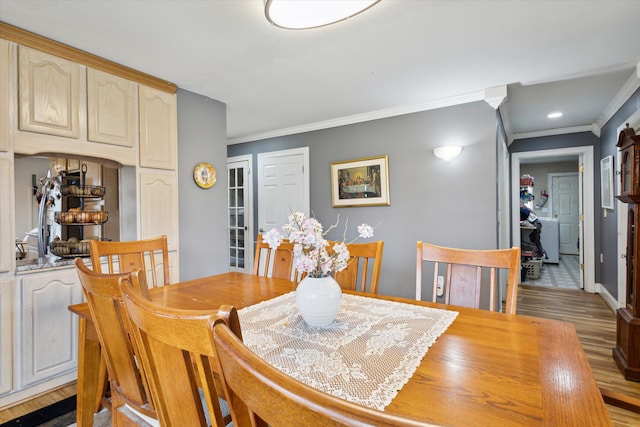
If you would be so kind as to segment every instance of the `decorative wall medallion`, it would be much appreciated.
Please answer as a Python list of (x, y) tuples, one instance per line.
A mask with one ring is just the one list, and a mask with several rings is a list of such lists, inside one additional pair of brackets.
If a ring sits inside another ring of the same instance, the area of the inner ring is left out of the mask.
[(217, 177), (217, 173), (214, 167), (209, 163), (203, 162), (197, 164), (194, 169), (194, 179), (197, 185), (202, 188), (207, 189), (212, 187), (216, 183)]

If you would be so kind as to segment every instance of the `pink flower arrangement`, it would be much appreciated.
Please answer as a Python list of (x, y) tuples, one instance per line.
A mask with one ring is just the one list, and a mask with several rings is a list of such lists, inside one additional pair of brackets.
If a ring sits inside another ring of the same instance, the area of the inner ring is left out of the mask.
[[(323, 236), (339, 224), (339, 214), (336, 223), (324, 231), (321, 223), (315, 218), (306, 218), (303, 212), (294, 212), (288, 218), (288, 223), (283, 226), (283, 231), (288, 239), (294, 244), (294, 268), (301, 273), (305, 273), (310, 277), (323, 277), (333, 273), (341, 271), (346, 268), (349, 258), (349, 251), (345, 242), (338, 242), (333, 245), (331, 254), (327, 249), (329, 243)], [(277, 229), (273, 229), (263, 234), (263, 238), (271, 248), (276, 248), (281, 244), (283, 236)], [(353, 243), (359, 238), (369, 238), (373, 236), (373, 228), (365, 223), (358, 227), (358, 236), (349, 243)], [(345, 235), (348, 223), (348, 219), (345, 224)]]

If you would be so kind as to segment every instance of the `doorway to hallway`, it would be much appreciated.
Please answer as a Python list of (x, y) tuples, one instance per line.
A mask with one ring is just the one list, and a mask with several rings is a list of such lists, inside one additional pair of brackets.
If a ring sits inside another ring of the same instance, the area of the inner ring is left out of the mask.
[(511, 173), (512, 221), (512, 239), (514, 245), (520, 245), (521, 241), (519, 216), (520, 206), (520, 200), (515, 189), (519, 188), (521, 172), (521, 162), (533, 159), (544, 159), (550, 160), (570, 156), (578, 156), (582, 170), (582, 181), (579, 193), (579, 205), (582, 209), (582, 216), (583, 220), (580, 224), (580, 246), (579, 250), (580, 262), (584, 267), (580, 270), (581, 286), (586, 292), (596, 293), (595, 276), (595, 253), (594, 230), (594, 186), (593, 163), (593, 147), (585, 146), (535, 151), (513, 153), (511, 157), (512, 163)]

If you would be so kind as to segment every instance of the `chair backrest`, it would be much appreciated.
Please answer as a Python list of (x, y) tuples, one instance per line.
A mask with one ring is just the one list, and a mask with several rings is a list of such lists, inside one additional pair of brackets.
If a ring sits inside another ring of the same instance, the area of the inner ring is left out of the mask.
[[(170, 278), (167, 237), (163, 236), (144, 240), (120, 242), (90, 240), (90, 252), (93, 271), (102, 273), (101, 260), (106, 256), (109, 274), (129, 272), (142, 269), (146, 277), (146, 283), (153, 288), (170, 284)], [(163, 277), (158, 277), (160, 273)]]
[(333, 396), (302, 383), (274, 368), (245, 346), (239, 337), (230, 330), (224, 322), (215, 321), (210, 328), (215, 346), (222, 384), (227, 400), (230, 404), (231, 416), (235, 427), (241, 427), (258, 425), (275, 427), (286, 426), (360, 426), (368, 425), (382, 427), (389, 426), (427, 426), (428, 424), (407, 418), (403, 418), (356, 404)]
[[(487, 250), (473, 250), (449, 248), (429, 244), (418, 240), (417, 245), (416, 274), (416, 299), (421, 301), (422, 285), (422, 275), (423, 261), (433, 261), (433, 284), (432, 301), (437, 303), (438, 293), (438, 287), (442, 288), (444, 303), (475, 308), (480, 308), (483, 283), (483, 272), (489, 274), (488, 284), (489, 290), (489, 311), (496, 311), (496, 301), (497, 275), (498, 271), (508, 270), (507, 288), (505, 312), (511, 314), (516, 314), (517, 292), (520, 274), (520, 247), (513, 247), (509, 249)], [(446, 271), (442, 272), (441, 265), (446, 266)], [(438, 282), (438, 277), (442, 277), (440, 286)]]
[[(379, 277), (380, 275), (384, 242), (378, 240), (377, 242), (361, 243), (352, 243), (347, 245), (350, 257), (346, 268), (339, 272), (335, 273), (334, 277), (343, 289), (355, 290), (377, 294)], [(369, 268), (371, 260), (373, 268)], [(335, 242), (330, 242), (331, 248)]]
[(112, 414), (119, 408), (126, 404), (147, 417), (157, 419), (156, 411), (152, 402), (148, 399), (149, 393), (148, 385), (144, 373), (139, 368), (136, 362), (137, 347), (134, 342), (130, 339), (128, 318), (123, 303), (120, 288), (120, 282), (126, 282), (135, 285), (137, 281), (144, 280), (143, 276), (138, 276), (138, 271), (118, 274), (103, 274), (97, 273), (88, 268), (81, 259), (77, 258), (75, 262), (76, 269), (86, 298), (97, 333), (107, 367), (111, 389)]
[(292, 280), (297, 282), (302, 279), (298, 271), (293, 268), (293, 262), (294, 258), (293, 253), (295, 245), (286, 239), (276, 248), (273, 249), (269, 247), (268, 243), (263, 240), (262, 235), (259, 233), (257, 238), (255, 251), (253, 271), (255, 275), (266, 277), (270, 277), (282, 279)]
[[(148, 377), (151, 395), (156, 405), (159, 419), (162, 426), (206, 426), (210, 421), (212, 426), (225, 426), (224, 416), (218, 396), (223, 396), (223, 391), (216, 388), (214, 373), (217, 369), (214, 346), (211, 339), (209, 323), (219, 318), (229, 323), (236, 333), (240, 335), (240, 325), (236, 310), (230, 306), (221, 306), (219, 310), (182, 310), (158, 305), (146, 299), (128, 283), (123, 283), (121, 288), (125, 305), (131, 322), (132, 333), (140, 351), (140, 361)], [(200, 390), (202, 390), (206, 407), (203, 403)]]

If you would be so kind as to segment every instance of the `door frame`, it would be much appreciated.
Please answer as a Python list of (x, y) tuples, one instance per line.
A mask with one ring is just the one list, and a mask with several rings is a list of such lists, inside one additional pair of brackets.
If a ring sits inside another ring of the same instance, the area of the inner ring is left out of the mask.
[[(254, 250), (255, 246), (254, 237), (253, 208), (253, 179), (252, 174), (253, 156), (249, 154), (250, 155), (244, 155), (229, 157), (227, 159), (227, 175), (228, 173), (228, 168), (230, 163), (246, 163), (248, 177), (245, 180), (245, 196), (247, 200), (244, 213), (245, 217), (245, 225), (247, 229), (245, 233), (245, 266), (244, 271), (250, 274), (253, 270)], [(229, 207), (229, 193), (227, 188), (227, 210)], [(229, 238), (229, 232), (227, 226), (227, 243)]]
[(591, 293), (599, 292), (599, 286), (596, 286), (595, 279), (594, 203), (594, 179), (593, 146), (588, 146), (575, 147), (512, 153), (511, 157), (512, 163), (511, 175), (512, 219), (512, 240), (514, 246), (520, 246), (519, 197), (515, 197), (515, 190), (519, 188), (520, 178), (520, 166), (521, 160), (531, 159), (548, 158), (550, 161), (559, 156), (576, 155), (582, 157), (583, 175), (582, 202), (583, 206), (582, 237), (583, 244), (580, 245), (580, 250), (583, 255), (584, 291)]

